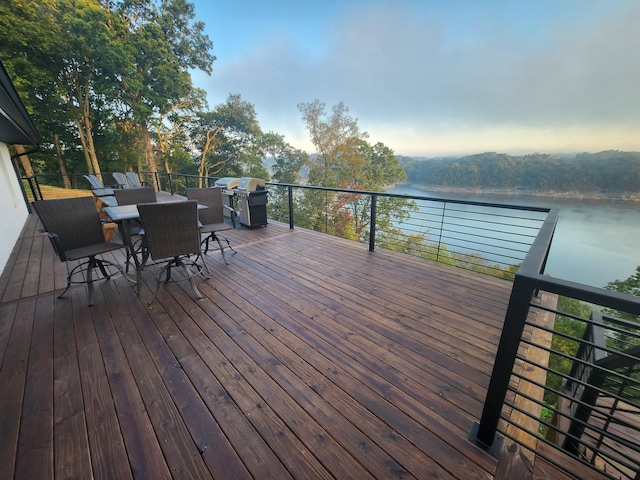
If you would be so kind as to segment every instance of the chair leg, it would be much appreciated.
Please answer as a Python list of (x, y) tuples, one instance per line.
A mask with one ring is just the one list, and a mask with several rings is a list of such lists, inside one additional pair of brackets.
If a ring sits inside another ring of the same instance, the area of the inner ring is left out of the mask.
[(183, 270), (185, 274), (189, 279), (189, 281), (196, 297), (196, 298), (201, 299), (203, 298), (202, 294), (199, 291), (196, 285), (194, 278), (193, 272), (186, 266), (182, 260), (178, 258), (176, 264), (182, 267)]
[(69, 269), (69, 264), (67, 261), (66, 265), (68, 274), (67, 275), (67, 284), (64, 290), (57, 298), (62, 298), (69, 289), (73, 282), (72, 279), (75, 274), (76, 274), (76, 270), (82, 269), (84, 265), (82, 262), (77, 265), (70, 270)]
[(201, 246), (203, 244), (205, 245), (204, 252), (202, 253), (206, 254), (208, 252), (209, 248), (209, 242), (212, 237), (212, 234), (208, 234), (201, 242)]
[[(89, 307), (94, 305), (93, 296), (93, 279), (92, 274), (94, 269), (98, 263), (95, 258), (91, 257), (87, 264), (87, 283), (88, 295), (89, 299), (88, 302)], [(104, 271), (104, 267), (100, 264), (100, 268)]]
[(228, 248), (235, 253), (237, 253), (233, 248), (231, 245), (229, 240), (225, 237), (219, 237), (226, 242)]
[(228, 265), (229, 264), (226, 258), (225, 254), (224, 249), (220, 240), (221, 239), (216, 236), (214, 236), (214, 237), (217, 242), (219, 246), (220, 251), (223, 259), (226, 265)]
[(57, 298), (60, 299), (63, 297), (70, 287), (71, 285), (71, 273), (68, 273), (67, 278), (67, 284), (64, 290)]
[[(148, 303), (149, 305), (153, 303), (157, 296), (159, 292), (161, 283), (165, 283), (169, 281), (171, 274), (170, 269), (175, 260), (175, 258), (162, 267), (159, 272), (155, 276), (156, 286), (153, 297)], [(162, 277), (166, 274), (165, 280), (163, 282)]]
[(206, 275), (203, 274), (203, 276), (207, 279), (209, 279), (211, 274), (207, 264), (205, 258), (203, 254), (199, 254), (198, 256), (202, 263), (205, 271), (206, 271)]

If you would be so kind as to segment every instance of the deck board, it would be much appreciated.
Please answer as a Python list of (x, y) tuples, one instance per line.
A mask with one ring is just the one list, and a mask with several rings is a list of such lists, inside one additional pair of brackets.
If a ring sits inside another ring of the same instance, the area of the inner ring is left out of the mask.
[[(229, 265), (224, 264), (219, 252), (210, 252), (206, 259), (213, 277), (197, 284), (205, 298), (196, 301), (184, 284), (163, 285), (155, 303), (148, 305), (154, 281), (146, 271), (140, 297), (122, 276), (97, 284), (94, 307), (88, 307), (85, 289), (76, 285), (60, 300), (66, 269), (37, 230), (37, 220), (31, 218), (0, 280), (0, 478), (232, 478), (313, 479), (420, 478), (493, 479), (498, 461), (467, 440), (473, 424), (480, 416), (511, 287), (509, 282), (383, 250), (368, 252), (368, 246), (277, 223), (257, 229), (238, 228), (225, 233), (238, 253), (228, 255)], [(125, 256), (118, 251), (109, 255), (121, 263)], [(554, 470), (548, 465), (537, 472)]]

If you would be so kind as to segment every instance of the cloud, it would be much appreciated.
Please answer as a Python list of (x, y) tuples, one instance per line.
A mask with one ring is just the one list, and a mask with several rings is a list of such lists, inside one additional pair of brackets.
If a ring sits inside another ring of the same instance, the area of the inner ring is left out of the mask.
[[(318, 98), (329, 106), (343, 101), (365, 130), (384, 132), (404, 132), (404, 139), (437, 135), (442, 139), (478, 138), (476, 131), (493, 135), (496, 146), (512, 132), (512, 139), (526, 143), (528, 129), (530, 142), (567, 130), (577, 140), (580, 127), (590, 136), (602, 129), (602, 145), (640, 127), (640, 51), (639, 6), (615, 9), (601, 15), (570, 12), (547, 12), (548, 4), (527, 11), (479, 10), (464, 12), (432, 8), (421, 8), (412, 3), (366, 5), (366, 1), (315, 27), (321, 34), (314, 50), (303, 47), (296, 29), (284, 28), (242, 57), (227, 60), (220, 57), (206, 88), (217, 102), (223, 102), (229, 92), (238, 93), (255, 105), (264, 129), (278, 131), (301, 142), (305, 135), (296, 104)], [(568, 23), (567, 18), (574, 18), (577, 23)]]

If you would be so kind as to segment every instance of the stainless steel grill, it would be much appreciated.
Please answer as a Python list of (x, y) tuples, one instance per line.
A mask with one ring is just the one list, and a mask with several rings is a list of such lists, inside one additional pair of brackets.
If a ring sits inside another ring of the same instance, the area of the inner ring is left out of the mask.
[(265, 181), (261, 179), (248, 177), (242, 177), (239, 182), (236, 190), (237, 202), (237, 209), (239, 210), (240, 224), (246, 227), (250, 228), (267, 225), (267, 215), (266, 211), (267, 199), (267, 193)]

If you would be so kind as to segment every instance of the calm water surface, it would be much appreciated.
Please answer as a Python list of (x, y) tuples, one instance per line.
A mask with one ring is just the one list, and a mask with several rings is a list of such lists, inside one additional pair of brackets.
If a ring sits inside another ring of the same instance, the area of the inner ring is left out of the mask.
[(590, 200), (483, 194), (469, 194), (432, 192), (407, 186), (400, 186), (387, 191), (391, 193), (488, 202), (504, 204), (554, 207), (559, 209), (560, 215), (547, 264), (546, 273), (556, 277), (590, 285), (601, 287), (614, 280), (623, 280), (631, 276), (640, 264), (640, 204), (635, 202), (604, 200)]

